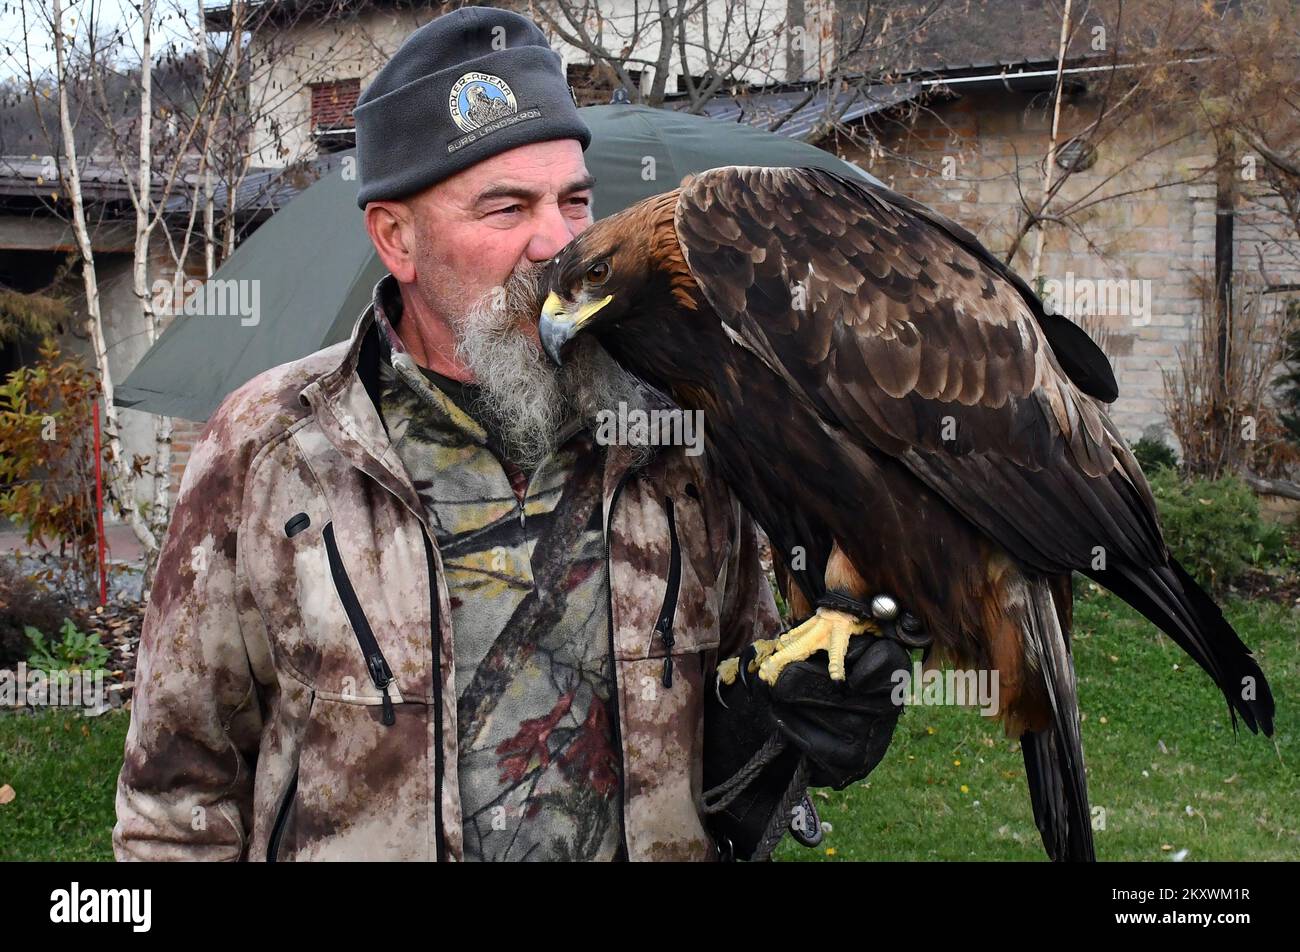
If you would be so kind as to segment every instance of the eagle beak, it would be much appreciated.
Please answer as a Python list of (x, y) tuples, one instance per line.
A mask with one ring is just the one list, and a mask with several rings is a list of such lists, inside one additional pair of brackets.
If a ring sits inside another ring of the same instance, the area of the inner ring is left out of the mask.
[(563, 302), (555, 292), (551, 292), (543, 305), (539, 325), (539, 336), (543, 349), (556, 365), (562, 364), (561, 354), (564, 347), (581, 329), (590, 318), (613, 299), (613, 295), (608, 295), (602, 299), (582, 304), (572, 313), (565, 311)]

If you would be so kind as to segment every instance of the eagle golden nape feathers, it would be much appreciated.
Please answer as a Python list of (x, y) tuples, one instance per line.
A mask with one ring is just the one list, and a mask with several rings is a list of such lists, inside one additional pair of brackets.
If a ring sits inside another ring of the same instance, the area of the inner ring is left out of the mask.
[[(1083, 572), (1134, 606), (1192, 656), (1221, 688), (1233, 719), (1271, 735), (1274, 705), (1264, 674), (1212, 600), (1172, 557), (1164, 544), (1151, 492), (1132, 454), (1101, 405), (1118, 395), (1108, 360), (1076, 324), (1047, 315), (1029, 287), (961, 227), (892, 191), (816, 169), (733, 167), (715, 170), (590, 227), (551, 263), (540, 330), (545, 348), (558, 361), (576, 333), (593, 333), (620, 364), (688, 409), (705, 410), (706, 456), (766, 533), (778, 558), (802, 548), (807, 567), (789, 572), (811, 609), (829, 593), (866, 603), (877, 593), (890, 594), (920, 619), (937, 652), (955, 663), (999, 672), (1003, 723), (1021, 738), (1036, 821), (1052, 858), (1093, 857), (1071, 647), (1071, 572)], [(847, 622), (822, 605), (803, 626), (777, 639), (757, 668), (765, 679), (809, 649), (841, 654)]]

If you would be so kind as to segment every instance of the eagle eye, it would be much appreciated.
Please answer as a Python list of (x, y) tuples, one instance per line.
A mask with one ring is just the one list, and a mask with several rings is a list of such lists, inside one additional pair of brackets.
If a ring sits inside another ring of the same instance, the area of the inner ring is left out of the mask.
[(591, 265), (587, 270), (585, 276), (586, 282), (591, 285), (602, 285), (608, 278), (611, 270), (607, 261), (602, 260)]

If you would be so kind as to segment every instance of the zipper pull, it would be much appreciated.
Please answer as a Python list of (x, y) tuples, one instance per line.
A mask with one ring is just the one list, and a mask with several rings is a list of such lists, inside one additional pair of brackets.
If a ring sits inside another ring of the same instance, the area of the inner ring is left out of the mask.
[(367, 656), (367, 666), (376, 687), (381, 691), (382, 705), (382, 723), (386, 726), (391, 726), (395, 724), (395, 710), (387, 688), (394, 679), (382, 655), (377, 653)]
[(665, 688), (671, 688), (673, 667), (672, 658), (672, 651), (674, 644), (674, 637), (670, 623), (665, 626), (656, 629), (662, 640), (667, 654), (664, 660), (662, 676), (662, 683)]

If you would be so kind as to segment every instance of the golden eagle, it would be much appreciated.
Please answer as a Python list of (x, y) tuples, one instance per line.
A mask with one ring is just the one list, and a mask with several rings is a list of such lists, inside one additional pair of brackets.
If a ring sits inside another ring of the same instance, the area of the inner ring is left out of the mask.
[(796, 616), (808, 620), (761, 650), (759, 676), (773, 684), (783, 666), (826, 648), (833, 677), (842, 678), (849, 637), (877, 629), (864, 605), (883, 592), (899, 597), (931, 635), (938, 658), (961, 667), (997, 670), (1006, 732), (1020, 735), (1036, 821), (1052, 859), (1094, 859), (1070, 642), (1073, 571), (1084, 573), (1138, 609), (1194, 658), (1223, 691), (1233, 718), (1271, 735), (1274, 703), (1263, 673), (1212, 599), (1169, 554), (1151, 493), (1134, 456), (1101, 405), (1118, 395), (1108, 361), (1081, 328), (1046, 311), (1029, 286), (957, 224), (890, 190), (811, 168), (728, 167), (707, 172), (588, 228), (548, 263), (539, 332), (543, 346), (557, 363), (576, 333), (593, 334), (618, 363), (685, 409), (703, 411), (707, 457), (767, 533), (782, 563)]

